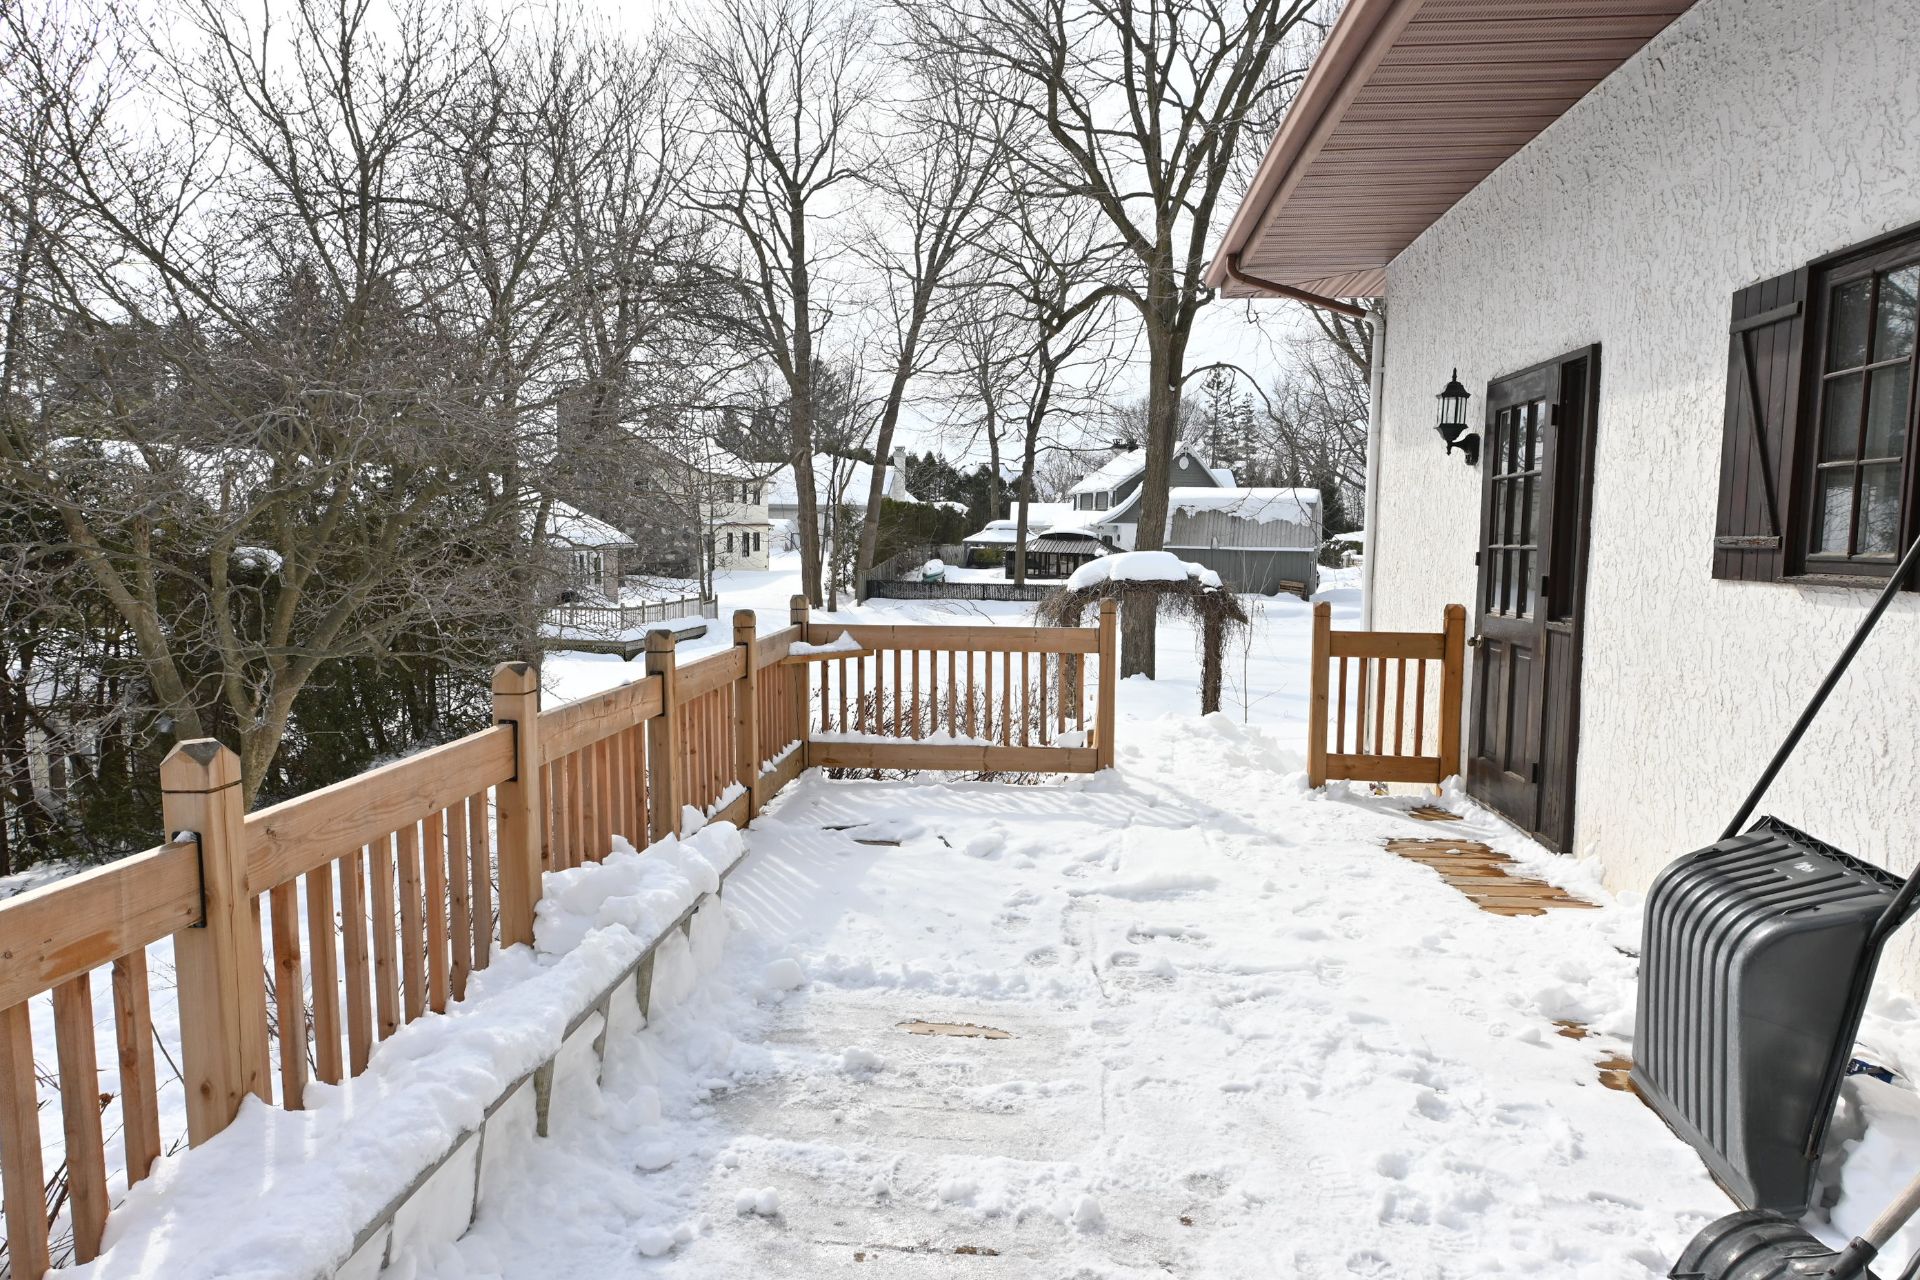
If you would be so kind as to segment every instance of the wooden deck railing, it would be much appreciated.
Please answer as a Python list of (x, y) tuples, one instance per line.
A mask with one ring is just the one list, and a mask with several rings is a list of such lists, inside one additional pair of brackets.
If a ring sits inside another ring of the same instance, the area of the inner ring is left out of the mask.
[[(1309, 784), (1317, 787), (1332, 779), (1437, 784), (1460, 771), (1461, 715), (1465, 643), (1465, 610), (1459, 604), (1447, 605), (1440, 632), (1333, 631), (1330, 605), (1322, 601), (1314, 609), (1308, 761)], [(1429, 714), (1430, 692), (1436, 713)]]
[[(59, 1259), (96, 1257), (111, 1204), (182, 1137), (166, 1133), (155, 1047), (179, 1068), (187, 1143), (197, 1146), (227, 1127), (247, 1094), (299, 1110), (313, 1077), (330, 1085), (363, 1072), (378, 1041), (458, 1000), (497, 946), (531, 942), (542, 873), (606, 857), (617, 834), (640, 846), (681, 829), (684, 809), (743, 824), (809, 763), (857, 767), (1087, 771), (1113, 762), (1114, 617), (1088, 629), (849, 627), (811, 622), (797, 597), (788, 628), (759, 636), (751, 612), (736, 613), (732, 647), (677, 666), (671, 633), (651, 633), (644, 679), (542, 711), (535, 668), (506, 663), (494, 675), (494, 727), (278, 805), (243, 813), (237, 757), (210, 739), (179, 744), (162, 764), (163, 814), (170, 843), (0, 903), (0, 1174), (10, 1275), (37, 1280)], [(831, 644), (845, 629), (871, 650), (860, 659), (791, 654), (795, 643)], [(59, 1099), (43, 1112), (35, 1041), (52, 1037)], [(175, 984), (149, 973), (148, 947), (172, 938)], [(179, 1036), (155, 1038), (154, 1002), (172, 1000)], [(1088, 655), (1100, 657), (1096, 717), (1088, 718)], [(102, 1059), (95, 1037), (97, 1024), (111, 1024), (114, 1048)], [(858, 724), (860, 741), (847, 741), (828, 726)], [(959, 741), (926, 741), (950, 729)]]

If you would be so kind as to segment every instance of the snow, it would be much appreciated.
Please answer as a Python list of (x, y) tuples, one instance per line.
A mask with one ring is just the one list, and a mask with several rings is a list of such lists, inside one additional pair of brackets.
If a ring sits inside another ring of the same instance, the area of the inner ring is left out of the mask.
[(547, 534), (552, 539), (583, 548), (632, 546), (631, 539), (611, 524), (562, 501), (554, 500), (551, 504), (547, 520)]
[(789, 647), (789, 656), (804, 656), (863, 652), (861, 646), (849, 632), (844, 631), (832, 642), (820, 643), (793, 642)]
[(1312, 525), (1318, 521), (1321, 502), (1320, 490), (1308, 488), (1274, 488), (1260, 487), (1236, 488), (1176, 487), (1170, 491), (1169, 504), (1171, 510), (1187, 513), (1206, 511), (1222, 512), (1253, 523), (1288, 522)]
[(1217, 573), (1198, 564), (1181, 560), (1172, 553), (1163, 551), (1131, 551), (1093, 560), (1075, 570), (1066, 581), (1070, 589), (1083, 590), (1108, 581), (1181, 582), (1196, 580), (1206, 587), (1218, 588), (1223, 584)]

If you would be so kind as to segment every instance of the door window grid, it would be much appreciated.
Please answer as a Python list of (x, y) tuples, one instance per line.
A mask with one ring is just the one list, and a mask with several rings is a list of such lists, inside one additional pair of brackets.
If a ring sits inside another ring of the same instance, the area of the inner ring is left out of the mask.
[(1496, 412), (1491, 455), (1493, 498), (1492, 521), (1486, 548), (1488, 562), (1486, 610), (1491, 613), (1515, 617), (1530, 617), (1534, 606), (1532, 588), (1537, 551), (1544, 402), (1533, 401)]

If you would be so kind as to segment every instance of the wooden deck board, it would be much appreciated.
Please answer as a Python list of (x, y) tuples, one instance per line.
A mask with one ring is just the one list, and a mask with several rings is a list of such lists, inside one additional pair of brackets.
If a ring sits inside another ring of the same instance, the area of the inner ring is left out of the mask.
[(1551, 909), (1594, 909), (1597, 905), (1577, 898), (1551, 883), (1512, 873), (1513, 860), (1480, 842), (1442, 838), (1398, 838), (1385, 841), (1385, 847), (1397, 856), (1431, 868), (1470, 901), (1489, 913), (1504, 916), (1535, 916)]

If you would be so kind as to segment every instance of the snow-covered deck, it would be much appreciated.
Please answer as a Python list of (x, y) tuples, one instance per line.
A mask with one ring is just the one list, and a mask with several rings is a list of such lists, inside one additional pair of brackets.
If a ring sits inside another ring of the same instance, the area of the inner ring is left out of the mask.
[[(483, 1209), (471, 1234), (419, 1273), (443, 1277), (964, 1275), (985, 1276), (1615, 1277), (1660, 1274), (1683, 1239), (1727, 1205), (1688, 1150), (1630, 1096), (1602, 1087), (1597, 1068), (1630, 1030), (1636, 914), (1620, 907), (1507, 919), (1480, 911), (1430, 871), (1384, 852), (1383, 838), (1436, 834), (1404, 813), (1417, 798), (1305, 793), (1295, 757), (1263, 733), (1217, 718), (1143, 721), (1122, 740), (1118, 773), (1045, 786), (801, 781), (748, 834), (748, 859), (728, 885), (731, 931), (718, 966), (640, 1036), (610, 1047), (601, 1094), (553, 1120), (554, 1141), (534, 1145), (515, 1196)], [(1576, 873), (1470, 808), (1445, 834), (1487, 841), (1582, 892)], [(999, 1028), (1003, 1040), (909, 1034), (911, 1019)], [(1554, 1018), (1594, 1028), (1583, 1042), (1555, 1035)]]

